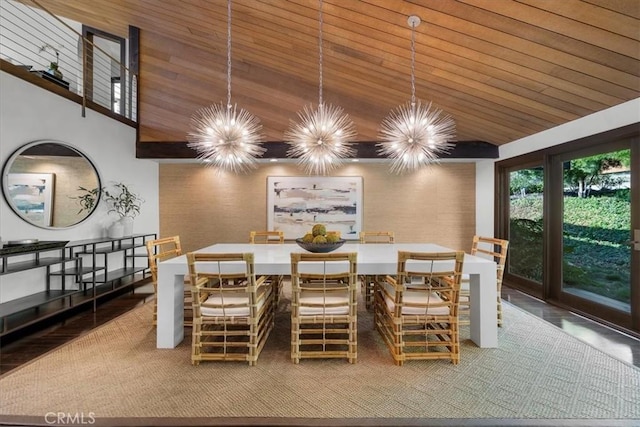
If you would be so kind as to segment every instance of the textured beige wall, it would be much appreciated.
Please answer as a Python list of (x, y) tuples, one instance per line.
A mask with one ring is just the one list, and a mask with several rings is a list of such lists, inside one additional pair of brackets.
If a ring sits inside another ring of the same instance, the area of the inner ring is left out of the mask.
[[(471, 241), (475, 231), (475, 163), (443, 163), (413, 174), (392, 175), (387, 164), (355, 163), (342, 168), (333, 176), (363, 176), (363, 230), (394, 230), (397, 242), (432, 242), (456, 249), (470, 250)], [(266, 202), (267, 176), (305, 176), (294, 163), (282, 164), (260, 164), (257, 170), (245, 175), (221, 173), (200, 164), (160, 164), (160, 237), (180, 235), (184, 251), (193, 250), (215, 243), (248, 241), (249, 231), (267, 228)]]

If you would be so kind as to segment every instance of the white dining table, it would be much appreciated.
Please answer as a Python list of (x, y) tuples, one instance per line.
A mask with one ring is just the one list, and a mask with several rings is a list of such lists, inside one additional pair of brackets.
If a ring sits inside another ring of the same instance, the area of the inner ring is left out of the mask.
[[(471, 303), (470, 312), (470, 335), (473, 342), (480, 347), (485, 348), (497, 347), (497, 312), (496, 265), (494, 261), (482, 257), (465, 254), (462, 273), (469, 274)], [(157, 311), (157, 348), (175, 348), (184, 338), (184, 277), (188, 272), (186, 254), (178, 257), (160, 262), (158, 266)], [(446, 252), (454, 250), (439, 245), (428, 243), (362, 244), (354, 242), (347, 242), (335, 252), (357, 252), (357, 274), (368, 275), (397, 274), (397, 251), (432, 252)], [(271, 244), (219, 243), (194, 251), (204, 253), (239, 253), (250, 252), (254, 254), (255, 273), (259, 275), (291, 275), (290, 253), (295, 252), (307, 252), (296, 244)]]

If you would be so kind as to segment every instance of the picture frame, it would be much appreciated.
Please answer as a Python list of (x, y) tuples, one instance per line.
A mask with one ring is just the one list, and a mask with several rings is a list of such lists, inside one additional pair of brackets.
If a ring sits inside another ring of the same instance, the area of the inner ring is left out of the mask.
[(272, 176), (267, 178), (267, 225), (269, 230), (283, 231), (286, 239), (300, 238), (309, 233), (315, 224), (325, 224), (327, 231), (339, 231), (342, 239), (351, 240), (357, 240), (362, 227), (363, 184), (362, 177), (355, 176), (341, 177), (308, 177), (286, 176)]
[(54, 196), (55, 174), (51, 173), (8, 173), (8, 189), (9, 197), (12, 201), (17, 211), (25, 218), (33, 224), (37, 226), (51, 226), (53, 217), (53, 202)]

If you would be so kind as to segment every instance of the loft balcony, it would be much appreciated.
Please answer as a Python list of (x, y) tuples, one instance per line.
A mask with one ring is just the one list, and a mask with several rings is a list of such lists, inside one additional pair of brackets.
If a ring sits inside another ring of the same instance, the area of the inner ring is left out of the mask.
[(133, 28), (128, 39), (117, 37), (64, 18), (54, 16), (35, 0), (22, 1), (4, 0), (0, 4), (0, 68), (4, 71), (69, 99), (82, 105), (82, 116), (88, 108), (133, 126), (137, 126), (138, 75), (133, 70), (131, 58), (138, 48), (133, 46), (137, 40), (137, 29)]

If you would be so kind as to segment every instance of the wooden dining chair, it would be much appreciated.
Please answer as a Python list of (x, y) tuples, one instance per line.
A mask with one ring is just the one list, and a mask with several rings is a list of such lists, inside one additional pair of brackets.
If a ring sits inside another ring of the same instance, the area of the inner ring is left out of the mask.
[(191, 284), (193, 308), (192, 349), (191, 361), (193, 365), (197, 365), (202, 361), (246, 361), (251, 366), (255, 366), (259, 356), (274, 325), (275, 311), (273, 286), (267, 281), (265, 276), (256, 277), (255, 273), (253, 253), (192, 253), (187, 253), (187, 259)]
[[(359, 240), (361, 244), (378, 243), (394, 243), (394, 233), (390, 231), (363, 231), (359, 233)], [(378, 276), (366, 275), (360, 275), (361, 289), (364, 296), (365, 304), (366, 309), (370, 309), (373, 301), (374, 283)]]
[[(470, 255), (486, 257), (496, 262), (497, 269), (496, 274), (497, 279), (496, 283), (497, 291), (497, 323), (500, 328), (503, 324), (503, 320), (501, 294), (501, 290), (509, 243), (507, 240), (490, 237), (484, 237), (475, 235), (473, 239)], [(462, 278), (460, 294), (460, 303), (459, 312), (461, 325), (468, 325), (470, 322), (469, 318), (471, 302), (469, 286), (469, 275), (463, 275)]]
[(284, 243), (284, 231), (250, 231), (249, 243), (256, 244), (266, 244), (277, 243), (281, 244)]
[[(284, 231), (250, 231), (249, 239), (249, 243), (254, 244), (284, 244)], [(278, 306), (280, 298), (282, 294), (284, 279), (284, 275), (274, 275), (268, 276), (268, 280), (273, 284), (275, 295), (275, 305)]]
[[(148, 259), (148, 263), (151, 274), (155, 297), (154, 301), (153, 320), (153, 325), (157, 325), (157, 300), (158, 262), (173, 258), (182, 255), (182, 250), (179, 236), (172, 236), (148, 241), (146, 243), (146, 247)], [(185, 275), (184, 308), (184, 326), (192, 326), (192, 308), (190, 283), (189, 278)]]
[(357, 253), (295, 253), (291, 254), (292, 295), (291, 306), (291, 359), (297, 365), (302, 358), (347, 358), (350, 363), (356, 363), (357, 357)]
[[(459, 364), (460, 357), (458, 311), (459, 293), (464, 255), (463, 251), (439, 253), (427, 253), (398, 251), (397, 276), (387, 276), (382, 280), (376, 282), (374, 296), (374, 324), (390, 351), (396, 365), (402, 365), (407, 359), (448, 359), (454, 364)], [(421, 285), (410, 279), (420, 277)]]

